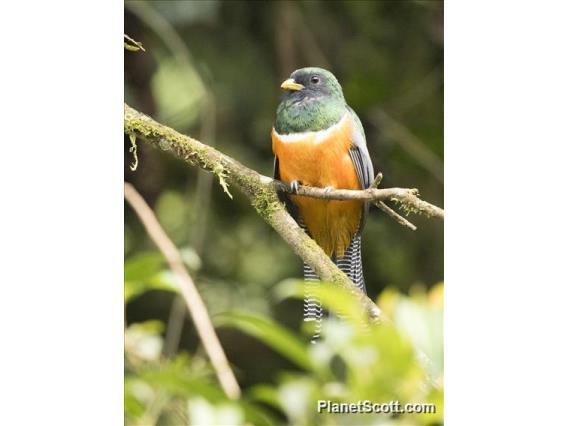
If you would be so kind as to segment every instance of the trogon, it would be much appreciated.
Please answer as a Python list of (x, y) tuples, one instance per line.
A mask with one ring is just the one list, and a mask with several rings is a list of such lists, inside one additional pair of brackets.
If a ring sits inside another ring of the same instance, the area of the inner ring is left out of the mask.
[[(275, 123), (271, 133), (274, 158), (274, 177), (290, 185), (296, 191), (299, 184), (324, 188), (347, 189), (366, 189), (372, 184), (374, 173), (362, 125), (356, 113), (347, 105), (339, 82), (331, 72), (320, 68), (309, 67), (296, 70), (281, 85), (284, 95), (277, 109)], [(295, 219), (360, 290), (366, 292), (362, 269), (361, 250), (361, 234), (369, 208), (368, 202), (356, 201), (324, 200), (290, 194), (283, 197), (289, 211)], [(319, 285), (319, 278), (308, 265), (304, 264), (304, 276), (306, 281), (304, 305), (304, 320), (316, 322), (312, 341), (318, 340), (321, 329), (321, 321), (324, 314), (321, 304), (311, 290), (313, 285)]]

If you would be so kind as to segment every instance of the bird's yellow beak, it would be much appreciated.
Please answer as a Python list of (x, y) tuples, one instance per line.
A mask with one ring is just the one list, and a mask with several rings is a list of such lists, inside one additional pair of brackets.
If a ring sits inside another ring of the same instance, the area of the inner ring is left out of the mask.
[(295, 91), (303, 89), (305, 86), (301, 85), (303, 84), (296, 83), (294, 79), (291, 78), (286, 80), (280, 85), (282, 89)]

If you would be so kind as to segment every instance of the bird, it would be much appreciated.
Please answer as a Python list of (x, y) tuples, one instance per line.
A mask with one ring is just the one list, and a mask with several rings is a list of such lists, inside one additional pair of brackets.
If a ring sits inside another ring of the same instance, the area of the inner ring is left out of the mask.
[[(272, 148), (274, 156), (274, 178), (290, 186), (292, 193), (280, 195), (289, 212), (297, 222), (362, 292), (366, 293), (361, 254), (361, 235), (369, 209), (369, 203), (357, 200), (342, 201), (317, 199), (296, 195), (299, 185), (303, 185), (331, 189), (367, 189), (373, 184), (374, 171), (361, 121), (352, 108), (347, 105), (340, 83), (330, 71), (315, 67), (306, 67), (294, 71), (281, 85), (284, 93), (276, 111), (275, 121), (271, 133)], [(305, 321), (315, 321), (315, 326), (311, 341), (315, 343), (320, 338), (322, 322), (325, 313), (320, 302), (313, 292), (313, 286), (320, 285), (319, 278), (310, 266), (304, 263), (303, 271), (306, 284), (305, 288), (303, 312)]]

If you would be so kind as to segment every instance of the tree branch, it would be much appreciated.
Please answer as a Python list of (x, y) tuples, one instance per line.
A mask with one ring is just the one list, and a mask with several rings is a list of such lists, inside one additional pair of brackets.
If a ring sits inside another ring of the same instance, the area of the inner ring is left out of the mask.
[[(381, 320), (381, 312), (374, 302), (356, 288), (348, 277), (335, 265), (314, 240), (309, 237), (289, 214), (278, 198), (277, 190), (291, 191), (288, 185), (258, 173), (215, 149), (159, 123), (125, 104), (124, 128), (125, 132), (172, 154), (191, 165), (199, 167), (215, 174), (224, 190), (229, 193), (228, 183), (237, 188), (247, 197), (259, 215), (277, 232), (299, 257), (313, 269), (322, 281), (333, 283), (357, 295), (372, 320)], [(408, 212), (423, 212), (430, 216), (443, 218), (443, 210), (419, 199), (417, 190), (397, 188), (381, 189), (371, 188), (363, 191), (335, 190), (330, 191), (319, 188), (300, 186), (298, 195), (324, 199), (356, 199), (373, 201), (396, 200)]]
[(160, 225), (154, 214), (143, 198), (132, 185), (125, 183), (125, 198), (139, 217), (151, 238), (165, 257), (172, 271), (177, 275), (180, 285), (180, 289), (200, 338), (210, 359), (222, 387), (228, 397), (232, 399), (239, 399), (241, 392), (238, 383), (230, 367), (227, 359), (210, 319), (205, 305), (192, 279), (184, 265), (181, 255)]
[(444, 211), (440, 208), (424, 201), (419, 198), (418, 189), (396, 188), (386, 188), (384, 189), (370, 188), (363, 190), (332, 189), (311, 187), (300, 185), (297, 192), (293, 192), (287, 184), (277, 183), (278, 188), (286, 192), (298, 195), (321, 199), (332, 200), (356, 200), (369, 201), (375, 203), (381, 202), (387, 200), (393, 201), (401, 204), (402, 208), (408, 212), (418, 213), (422, 213), (429, 217), (444, 218)]
[(384, 212), (391, 217), (400, 224), (409, 228), (414, 231), (418, 228), (417, 227), (388, 206), (387, 204), (382, 201), (377, 202), (373, 202), (375, 206), (382, 210)]

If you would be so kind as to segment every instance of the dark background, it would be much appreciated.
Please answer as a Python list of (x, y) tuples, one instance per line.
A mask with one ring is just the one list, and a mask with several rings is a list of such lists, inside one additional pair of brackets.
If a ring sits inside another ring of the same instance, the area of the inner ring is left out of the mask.
[[(443, 2), (437, 1), (246, 2), (242, 1), (174, 2), (125, 2), (125, 33), (144, 44), (146, 53), (125, 51), (125, 101), (133, 107), (178, 130), (213, 146), (261, 173), (272, 175), (272, 160), (270, 132), (281, 93), (278, 85), (295, 69), (306, 66), (321, 66), (333, 72), (342, 85), (346, 99), (362, 120), (375, 170), (385, 174), (381, 186), (416, 187), (424, 199), (443, 208)], [(130, 143), (125, 136), (125, 180), (133, 184), (153, 208), (167, 233), (183, 252), (194, 279), (212, 314), (236, 308), (269, 316), (294, 329), (301, 323), (301, 306), (298, 301), (276, 302), (270, 289), (286, 278), (301, 277), (301, 262), (271, 228), (259, 218), (243, 196), (235, 190), (231, 201), (212, 177), (142, 143), (138, 143), (139, 169), (131, 171)], [(443, 280), (443, 222), (418, 216), (408, 217), (419, 229), (414, 232), (401, 226), (373, 207), (363, 235), (363, 263), (368, 292), (373, 300), (387, 285), (404, 292), (417, 285), (427, 288)], [(152, 289), (129, 299), (125, 309), (127, 324), (157, 319), (164, 323), (166, 356), (181, 350), (194, 351), (198, 342), (191, 322), (186, 319), (178, 342), (177, 324), (183, 317), (172, 292)], [(220, 338), (244, 386), (261, 381), (287, 362), (256, 341), (232, 329), (220, 329)], [(156, 251), (131, 209), (125, 207), (125, 257), (127, 266)]]

